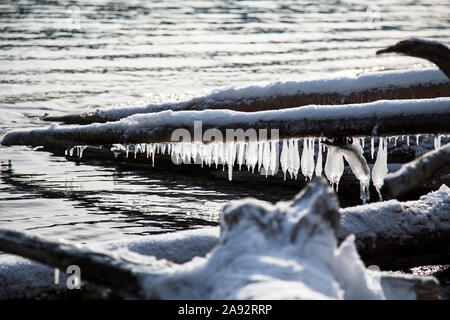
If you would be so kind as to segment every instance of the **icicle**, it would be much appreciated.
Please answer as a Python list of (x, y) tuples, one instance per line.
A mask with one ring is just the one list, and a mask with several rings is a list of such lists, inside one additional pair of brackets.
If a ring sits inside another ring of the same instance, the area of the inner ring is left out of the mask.
[(295, 144), (294, 139), (290, 139), (292, 140), (289, 140), (289, 144), (288, 151), (289, 151), (288, 156), (288, 171), (292, 180), (293, 177), (296, 177), (297, 173), (295, 169), (295, 155), (296, 151), (298, 154), (298, 150), (299, 149), (295, 148)]
[(406, 136), (406, 143), (408, 147), (410, 145), (410, 141), (409, 136)]
[(434, 147), (435, 149), (439, 149), (441, 146), (441, 136), (439, 135), (435, 135), (434, 138)]
[(208, 143), (210, 144), (204, 144), (202, 150), (202, 163), (203, 161), (206, 165), (211, 166), (212, 162), (213, 143)]
[(240, 171), (242, 166), (242, 165), (244, 162), (245, 149), (246, 143), (244, 142), (238, 142), (237, 145), (238, 145), (237, 150), (237, 161), (239, 168)]
[(367, 164), (366, 160), (363, 155), (363, 150), (359, 143), (356, 137), (353, 141), (352, 145), (344, 146), (340, 149), (344, 157), (348, 163), (352, 171), (360, 183), (360, 197), (364, 205), (370, 198), (370, 194), (369, 190), (370, 182), (370, 170)]
[(315, 168), (315, 173), (317, 177), (321, 176), (323, 171), (322, 158), (322, 149), (321, 138), (319, 138), (318, 145), (318, 153), (317, 160)]
[(80, 159), (81, 157), (82, 159), (83, 155), (84, 150), (88, 147), (86, 146), (81, 146), (80, 149)]
[(270, 159), (269, 174), (271, 175), (275, 175), (277, 170), (277, 150), (279, 146), (279, 140), (272, 140), (274, 141), (270, 141), (271, 146), (270, 151)]
[(264, 173), (266, 177), (268, 176), (268, 172), (270, 165), (270, 154), (271, 156), (270, 150), (270, 146), (269, 141), (266, 141), (262, 143), (261, 147), (263, 148), (262, 153), (262, 167), (264, 170), (265, 171), (260, 173)]
[(156, 151), (155, 153), (155, 148), (153, 144), (151, 144), (151, 149), (152, 163), (152, 167), (154, 167), (155, 157), (155, 155)]
[(416, 135), (416, 145), (419, 146), (419, 141), (420, 135)]
[(229, 142), (225, 143), (226, 147), (226, 151), (225, 155), (224, 164), (225, 166), (225, 162), (228, 166), (228, 178), (230, 182), (232, 179), (233, 168), (235, 160), (236, 154), (236, 144), (233, 140), (232, 142)]
[(303, 149), (301, 159), (301, 169), (302, 173), (305, 177), (306, 181), (308, 177), (311, 181), (314, 173), (314, 165), (315, 167), (314, 160), (314, 139), (307, 138), (309, 139), (303, 139)]
[(372, 180), (375, 187), (379, 195), (380, 201), (382, 198), (380, 191), (384, 183), (384, 179), (388, 172), (387, 163), (387, 142), (385, 138), (380, 138), (377, 156), (375, 163), (372, 170)]
[(254, 141), (250, 141), (248, 144), (247, 152), (246, 157), (246, 164), (249, 169), (251, 168), (253, 174), (258, 161), (258, 142)]
[(371, 157), (373, 160), (374, 156), (374, 141), (375, 139), (373, 135), (371, 138)]
[(293, 144), (292, 152), (293, 160), (293, 164), (292, 168), (295, 179), (297, 179), (297, 175), (300, 168), (300, 157), (299, 153), (298, 144), (299, 139), (294, 139)]
[(339, 182), (342, 175), (344, 171), (344, 166), (343, 155), (339, 149), (333, 146), (328, 146), (327, 156), (325, 166), (325, 173), (333, 188), (334, 188), (338, 191)]
[(284, 175), (284, 180), (286, 180), (286, 173), (288, 169), (288, 159), (289, 155), (288, 144), (286, 139), (283, 139), (282, 148), (280, 158), (280, 163), (282, 171)]
[(259, 171), (260, 173), (263, 162), (263, 156), (264, 146), (263, 142), (259, 142), (257, 143), (258, 147), (258, 173)]

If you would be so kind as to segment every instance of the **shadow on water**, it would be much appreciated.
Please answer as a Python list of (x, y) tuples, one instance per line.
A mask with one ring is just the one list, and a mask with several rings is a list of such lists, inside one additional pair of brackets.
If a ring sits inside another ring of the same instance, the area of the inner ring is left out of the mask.
[[(208, 171), (188, 165), (169, 168), (156, 164), (154, 168), (149, 165), (140, 168), (131, 163), (121, 163), (113, 164), (100, 161), (68, 161), (76, 168), (80, 168), (79, 172), (71, 178), (63, 180), (54, 178), (48, 173), (21, 173), (15, 168), (14, 161), (1, 163), (0, 183), (7, 186), (10, 199), (4, 198), (3, 201), (14, 200), (31, 200), (54, 199), (69, 202), (71, 207), (84, 209), (87, 215), (74, 221), (59, 221), (27, 228), (27, 230), (34, 230), (59, 227), (68, 229), (80, 223), (95, 226), (109, 220), (112, 227), (127, 235), (145, 235), (218, 225), (223, 206), (232, 200), (250, 197), (272, 202), (291, 198), (299, 191), (300, 187), (287, 187), (263, 184), (259, 181), (234, 182), (220, 177), (215, 177), (207, 172), (222, 172), (221, 168)], [(90, 219), (88, 215), (99, 215), (101, 219)], [(60, 157), (50, 156), (55, 161), (61, 161)], [(10, 216), (9, 222), (20, 220)]]

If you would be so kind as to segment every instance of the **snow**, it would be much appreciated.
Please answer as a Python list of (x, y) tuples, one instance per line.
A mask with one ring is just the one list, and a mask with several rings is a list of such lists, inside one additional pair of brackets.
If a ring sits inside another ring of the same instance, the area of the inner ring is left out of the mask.
[(402, 288), (395, 288), (381, 279), (383, 274), (366, 268), (357, 253), (354, 236), (350, 235), (338, 246), (335, 233), (339, 219), (339, 214), (337, 201), (331, 190), (322, 180), (317, 179), (291, 201), (283, 201), (273, 204), (253, 199), (245, 199), (234, 201), (225, 207), (221, 227), (220, 243), (205, 257), (195, 258), (183, 265), (176, 266), (165, 278), (156, 280), (149, 276), (146, 281), (146, 289), (150, 297), (166, 299), (384, 299), (388, 297), (398, 299), (414, 299), (413, 285)]
[[(133, 130), (143, 130), (157, 126), (162, 126), (169, 125), (173, 127), (181, 127), (192, 126), (194, 121), (201, 121), (203, 126), (211, 127), (232, 125), (238, 123), (247, 124), (247, 126), (263, 121), (283, 121), (299, 119), (307, 119), (311, 121), (323, 119), (331, 119), (354, 118), (375, 117), (381, 114), (387, 116), (397, 114), (420, 116), (420, 114), (439, 113), (447, 111), (450, 104), (450, 97), (442, 97), (444, 98), (400, 100), (382, 100), (368, 103), (341, 105), (311, 105), (286, 109), (262, 111), (258, 112), (242, 112), (230, 110), (176, 111), (169, 110), (151, 114), (136, 114), (116, 122), (111, 122), (103, 124), (93, 124), (79, 127), (81, 131), (94, 132), (101, 130), (124, 130), (128, 133)], [(68, 129), (61, 128), (53, 130), (55, 131)]]
[(62, 273), (58, 284), (55, 284), (54, 269), (47, 266), (15, 256), (1, 254), (0, 257), (0, 300), (11, 299), (42, 299), (49, 298), (64, 290), (67, 277)]
[(96, 110), (95, 115), (107, 118), (113, 116), (116, 118), (126, 117), (138, 113), (158, 112), (164, 110), (181, 110), (194, 105), (197, 110), (205, 109), (214, 104), (218, 105), (222, 104), (237, 103), (248, 104), (257, 99), (266, 99), (270, 97), (287, 96), (292, 96), (302, 94), (317, 94), (334, 93), (344, 95), (348, 95), (352, 93), (369, 90), (381, 90), (391, 88), (401, 88), (419, 85), (435, 84), (444, 83), (448, 81), (447, 77), (438, 69), (425, 69), (421, 70), (386, 71), (355, 76), (347, 77), (292, 81), (265, 82), (245, 87), (238, 87), (234, 86), (215, 90), (207, 95), (194, 98), (190, 100), (176, 103), (156, 104), (151, 104), (146, 106), (134, 107), (126, 107), (103, 109)]

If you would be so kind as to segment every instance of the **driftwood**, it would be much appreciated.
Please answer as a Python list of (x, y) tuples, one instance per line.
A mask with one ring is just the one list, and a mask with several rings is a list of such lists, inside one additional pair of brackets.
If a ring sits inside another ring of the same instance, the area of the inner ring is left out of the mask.
[(422, 39), (414, 38), (401, 41), (396, 44), (383, 49), (377, 51), (376, 54), (393, 53), (399, 53), (411, 56), (425, 59), (430, 61), (437, 65), (446, 75), (450, 80), (450, 50), (447, 46), (442, 43), (435, 41), (431, 41)]
[(424, 155), (404, 165), (397, 171), (386, 176), (381, 191), (381, 193), (384, 199), (388, 199), (395, 198), (434, 178), (450, 173), (450, 142), (437, 150), (428, 152)]
[(82, 279), (94, 282), (116, 290), (126, 297), (173, 299), (322, 299), (330, 298), (355, 299), (385, 298), (390, 299), (429, 299), (439, 297), (439, 284), (435, 278), (398, 274), (394, 275), (375, 271), (367, 271), (359, 259), (351, 235), (337, 248), (334, 234), (338, 232), (340, 221), (339, 207), (334, 193), (323, 180), (317, 179), (291, 201), (273, 205), (252, 200), (245, 200), (234, 202), (224, 209), (220, 242), (209, 256), (178, 265), (155, 259), (145, 265), (138, 262), (126, 262), (116, 257), (67, 244), (53, 242), (7, 230), (0, 230), (0, 250), (42, 262), (55, 267), (66, 268), (70, 263), (80, 266)]
[(92, 112), (59, 116), (45, 116), (40, 119), (51, 122), (63, 122), (67, 124), (89, 124), (97, 122), (102, 123), (110, 121), (116, 121), (137, 113), (154, 113), (169, 110), (178, 111), (212, 109), (226, 109), (245, 112), (252, 112), (290, 108), (311, 105), (337, 105), (342, 104), (365, 103), (381, 100), (418, 99), (423, 99), (449, 96), (450, 90), (450, 81), (442, 83), (424, 83), (407, 87), (392, 87), (384, 89), (372, 89), (354, 92), (347, 94), (340, 94), (331, 92), (327, 93), (298, 94), (290, 96), (271, 96), (258, 98), (254, 98), (250, 100), (238, 99), (232, 99), (215, 101), (204, 98), (197, 98), (189, 101), (170, 104), (152, 105), (149, 107), (130, 109), (115, 113), (108, 113), (107, 110), (99, 110)]
[(19, 130), (10, 132), (3, 136), (0, 144), (7, 145), (21, 145), (69, 148), (75, 145), (100, 145), (118, 143), (167, 143), (172, 141), (172, 135), (175, 130), (184, 128), (190, 132), (191, 137), (195, 137), (195, 121), (201, 122), (201, 133), (208, 129), (214, 129), (220, 131), (225, 139), (227, 129), (253, 129), (257, 131), (261, 129), (277, 129), (279, 133), (279, 138), (289, 138), (319, 136), (337, 137), (356, 136), (385, 136), (427, 134), (450, 134), (450, 99), (440, 98), (438, 99), (398, 101), (383, 101), (360, 105), (330, 106), (309, 106), (279, 111), (278, 110), (253, 113), (230, 112), (229, 110), (215, 110), (176, 112), (167, 111), (154, 114), (132, 116), (117, 122), (102, 124), (95, 124), (71, 128), (51, 127), (47, 129)]
[[(118, 108), (113, 112), (106, 110), (99, 109), (93, 112), (60, 116), (43, 116), (42, 120), (64, 122), (68, 124), (87, 124), (98, 122), (116, 121), (137, 113), (154, 113), (167, 110), (179, 111), (184, 110), (224, 109), (248, 112), (281, 109), (310, 105), (326, 105), (364, 103), (380, 100), (417, 99), (444, 97), (448, 96), (450, 92), (450, 81), (413, 81), (406, 85), (392, 82), (394, 74), (386, 73), (371, 75), (364, 75), (354, 78), (331, 79), (326, 81), (347, 81), (347, 92), (339, 92), (334, 84), (329, 85), (325, 82), (319, 85), (314, 83), (312, 90), (310, 86), (315, 80), (295, 83), (297, 94), (290, 93), (280, 94), (277, 89), (268, 87), (269, 91), (274, 90), (269, 94), (259, 96), (254, 94), (247, 97), (222, 97), (220, 92), (182, 102), (150, 105), (144, 107), (126, 108)], [(450, 80), (450, 49), (444, 44), (434, 41), (413, 38), (401, 41), (394, 45), (377, 51), (376, 54), (381, 54), (395, 52), (426, 59), (436, 64)], [(423, 79), (419, 71), (415, 74), (410, 74), (408, 78)], [(365, 82), (372, 76), (373, 85), (366, 85)], [(279, 83), (273, 83), (272, 87), (276, 87)], [(383, 78), (382, 83), (376, 82)], [(319, 91), (315, 87), (322, 87)], [(353, 91), (349, 88), (355, 87)]]
[(81, 269), (81, 280), (92, 280), (99, 285), (104, 286), (113, 290), (124, 297), (140, 297), (142, 294), (142, 289), (138, 273), (132, 270), (131, 266), (126, 262), (122, 261), (116, 257), (111, 256), (106, 253), (97, 253), (70, 243), (63, 243), (51, 241), (24, 233), (10, 230), (0, 229), (0, 250), (6, 252), (11, 253), (64, 270), (71, 265), (78, 265)]
[(383, 269), (404, 269), (424, 265), (450, 265), (450, 250), (448, 245), (450, 241), (450, 200), (450, 189), (444, 185), (438, 191), (432, 192), (414, 201), (400, 202), (395, 200), (341, 209), (341, 227), (338, 238), (342, 240), (350, 234), (355, 234), (358, 252), (366, 264), (374, 264), (379, 266)]

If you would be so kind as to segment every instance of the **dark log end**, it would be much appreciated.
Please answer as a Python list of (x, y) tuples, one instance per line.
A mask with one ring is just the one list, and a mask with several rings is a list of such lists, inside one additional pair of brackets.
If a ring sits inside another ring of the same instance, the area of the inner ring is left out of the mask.
[(403, 40), (393, 45), (383, 49), (378, 50), (376, 53), (378, 55), (386, 53), (398, 53), (403, 54), (414, 57), (422, 58), (432, 62), (438, 66), (446, 75), (450, 80), (450, 49), (444, 44), (439, 42), (416, 38), (412, 38)]

